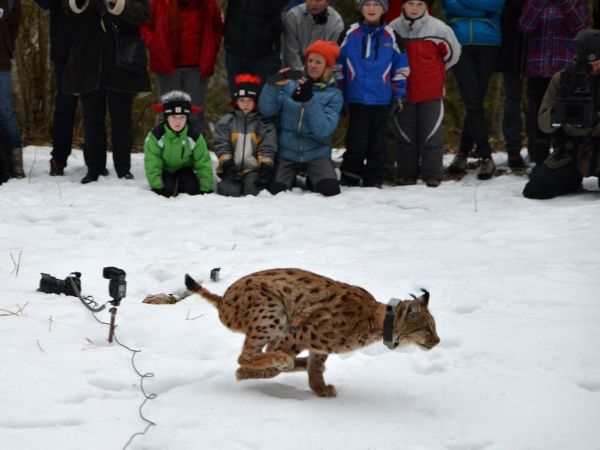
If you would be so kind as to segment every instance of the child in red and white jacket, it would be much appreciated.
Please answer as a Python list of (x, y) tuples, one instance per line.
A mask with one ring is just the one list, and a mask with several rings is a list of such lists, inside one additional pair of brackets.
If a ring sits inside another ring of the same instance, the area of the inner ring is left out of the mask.
[(438, 187), (443, 177), (443, 146), (442, 123), (444, 114), (443, 99), (445, 92), (446, 71), (458, 61), (461, 53), (461, 46), (451, 28), (440, 20), (429, 15), (428, 8), (433, 0), (408, 0), (403, 3), (403, 13), (390, 23), (390, 27), (397, 33), (408, 54), (410, 72), (407, 84), (407, 97), (402, 110), (393, 118), (400, 134), (396, 160), (398, 173), (398, 184), (405, 185), (416, 184), (419, 177), (430, 187)]

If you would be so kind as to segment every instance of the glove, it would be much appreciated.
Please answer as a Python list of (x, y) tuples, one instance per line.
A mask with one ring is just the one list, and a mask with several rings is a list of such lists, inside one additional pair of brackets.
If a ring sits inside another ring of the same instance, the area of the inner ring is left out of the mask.
[(292, 100), (299, 102), (306, 102), (310, 100), (313, 96), (312, 87), (313, 82), (311, 78), (306, 78), (303, 84), (298, 84), (292, 96)]
[(260, 164), (257, 177), (255, 181), (255, 185), (257, 189), (261, 190), (267, 187), (271, 180), (274, 171), (274, 167), (270, 164), (262, 163), (264, 164)]
[(272, 85), (276, 85), (281, 82), (285, 80), (298, 80), (304, 76), (304, 72), (300, 70), (294, 70), (288, 69), (290, 70), (283, 70), (279, 71), (267, 78), (267, 84)]
[(157, 189), (152, 189), (153, 192), (164, 197), (168, 198), (171, 196), (164, 187), (163, 188)]
[(390, 111), (390, 116), (393, 117), (394, 117), (401, 112), (403, 108), (403, 104), (402, 99), (398, 99), (397, 101), (393, 103), (391, 108)]
[(233, 181), (241, 181), (241, 176), (238, 171), (234, 162), (232, 158), (227, 160), (222, 163), (222, 172), (223, 176), (221, 177)]

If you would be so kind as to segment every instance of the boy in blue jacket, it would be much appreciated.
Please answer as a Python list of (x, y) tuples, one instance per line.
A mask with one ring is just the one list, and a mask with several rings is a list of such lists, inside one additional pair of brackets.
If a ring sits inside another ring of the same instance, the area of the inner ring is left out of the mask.
[(374, 187), (380, 188), (385, 177), (387, 152), (385, 146), (386, 125), (391, 106), (394, 111), (401, 109), (402, 101), (406, 94), (406, 80), (409, 74), (408, 59), (398, 46), (393, 30), (384, 24), (383, 17), (388, 7), (388, 0), (357, 0), (358, 7), (363, 17), (361, 21), (352, 25), (346, 34), (336, 66), (336, 76), (348, 107), (349, 117), (348, 129), (346, 137), (346, 150), (341, 167), (341, 185), (353, 186)]

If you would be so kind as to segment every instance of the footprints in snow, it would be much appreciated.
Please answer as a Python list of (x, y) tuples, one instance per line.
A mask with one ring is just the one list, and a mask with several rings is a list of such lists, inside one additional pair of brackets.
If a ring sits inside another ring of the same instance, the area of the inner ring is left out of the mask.
[(582, 381), (576, 384), (578, 386), (583, 389), (590, 392), (600, 392), (600, 381)]

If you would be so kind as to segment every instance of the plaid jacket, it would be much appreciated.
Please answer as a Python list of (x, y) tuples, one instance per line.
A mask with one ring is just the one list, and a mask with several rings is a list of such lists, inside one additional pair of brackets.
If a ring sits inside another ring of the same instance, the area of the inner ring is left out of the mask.
[(525, 74), (529, 77), (543, 77), (548, 78), (567, 67), (572, 61), (575, 54), (573, 39), (579, 31), (589, 26), (589, 20), (584, 0), (527, 0), (524, 7), (518, 26), (525, 32), (526, 62)]

